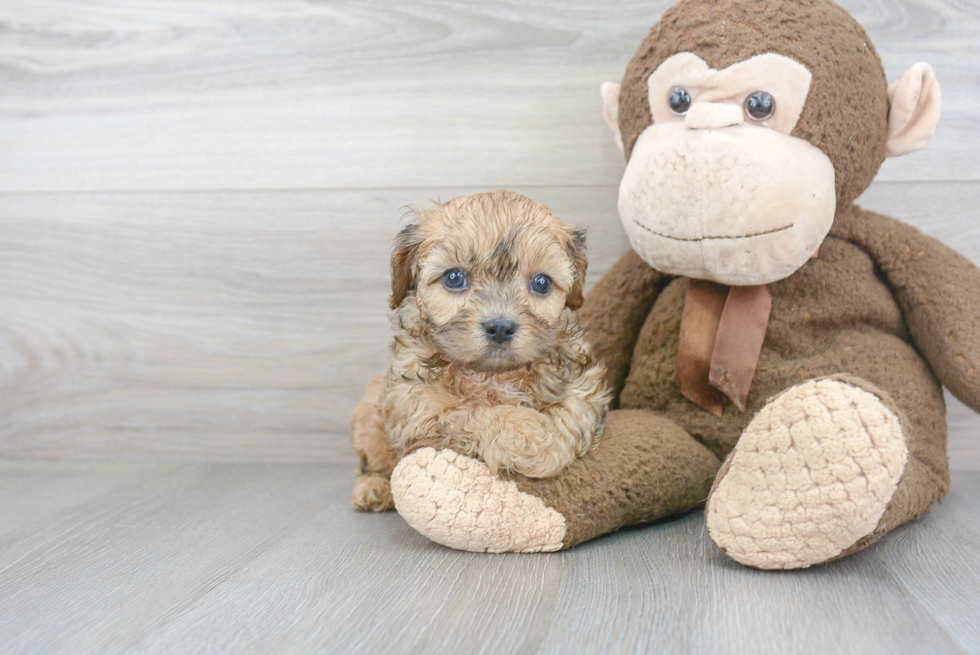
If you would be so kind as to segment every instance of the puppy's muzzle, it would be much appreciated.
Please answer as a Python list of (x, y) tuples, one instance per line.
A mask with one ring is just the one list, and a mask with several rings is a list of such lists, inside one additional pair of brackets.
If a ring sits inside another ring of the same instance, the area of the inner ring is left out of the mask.
[(483, 328), (488, 338), (492, 341), (498, 344), (503, 344), (510, 341), (514, 336), (518, 327), (515, 322), (507, 319), (498, 317), (488, 320), (483, 323)]

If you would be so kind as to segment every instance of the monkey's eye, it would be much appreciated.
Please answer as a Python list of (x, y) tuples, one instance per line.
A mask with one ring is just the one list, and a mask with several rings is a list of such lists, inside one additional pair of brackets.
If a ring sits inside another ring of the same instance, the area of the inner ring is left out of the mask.
[(758, 121), (763, 121), (771, 117), (775, 110), (775, 100), (769, 93), (762, 91), (757, 91), (746, 98), (744, 105), (744, 110), (746, 114), (751, 120)]
[(458, 269), (450, 269), (443, 274), (442, 281), (445, 288), (451, 291), (460, 291), (466, 289), (468, 286), (468, 281), (464, 272)]
[(681, 115), (687, 112), (691, 104), (691, 98), (688, 92), (684, 89), (680, 87), (675, 87), (668, 92), (668, 103), (672, 112), (678, 115)]
[(549, 277), (543, 274), (537, 274), (532, 280), (530, 287), (533, 292), (542, 296), (547, 295), (552, 291), (552, 283)]

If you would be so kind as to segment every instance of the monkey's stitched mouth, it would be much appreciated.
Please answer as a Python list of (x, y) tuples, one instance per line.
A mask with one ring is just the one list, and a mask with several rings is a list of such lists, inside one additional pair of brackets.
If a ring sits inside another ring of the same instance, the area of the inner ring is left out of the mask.
[(789, 224), (778, 228), (745, 235), (725, 236), (715, 236), (711, 235), (695, 238), (686, 238), (673, 236), (660, 233), (644, 225), (635, 219), (633, 219), (633, 223), (645, 230), (656, 236), (675, 241), (690, 242), (699, 242), (705, 240), (730, 240), (745, 239), (768, 235), (787, 230), (793, 227), (795, 224)]

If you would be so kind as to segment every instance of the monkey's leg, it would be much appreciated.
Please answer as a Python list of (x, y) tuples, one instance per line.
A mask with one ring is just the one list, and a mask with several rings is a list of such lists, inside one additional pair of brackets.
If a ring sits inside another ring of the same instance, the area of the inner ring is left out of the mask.
[(437, 446), (425, 446), (406, 455), (395, 469), (391, 481), (396, 508), (410, 525), (431, 540), (456, 549), (483, 552), (540, 552), (561, 550), (631, 524), (655, 520), (702, 506), (721, 462), (674, 422), (642, 410), (620, 410), (609, 413), (601, 442), (593, 451), (571, 463), (559, 476), (534, 480), (520, 475), (508, 480), (492, 474), (483, 462)]
[(945, 411), (939, 390), (929, 380), (910, 375), (904, 384), (907, 401), (909, 389), (920, 389), (914, 421), (895, 403), (891, 395), (865, 381), (846, 375), (808, 381), (793, 387), (771, 400), (751, 421), (719, 474), (705, 510), (709, 536), (727, 555), (744, 564), (765, 569), (802, 568), (836, 559), (861, 549), (898, 526), (922, 516), (949, 490), (949, 480), (945, 452)]
[(357, 470), (357, 478), (352, 495), (352, 504), (357, 510), (383, 512), (394, 508), (389, 479), (397, 461), (397, 456), (391, 447), (384, 430), (384, 426), (380, 411), (380, 402), (384, 379), (383, 373), (375, 376), (369, 381), (363, 397), (353, 412), (351, 423), (351, 443), (359, 458)]

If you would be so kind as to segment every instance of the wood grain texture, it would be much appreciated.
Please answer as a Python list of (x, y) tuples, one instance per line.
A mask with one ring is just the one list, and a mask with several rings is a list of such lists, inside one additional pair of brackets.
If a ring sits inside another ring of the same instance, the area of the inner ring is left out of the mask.
[[(631, 0), (613, 5), (580, 1), (484, 2), (477, 0), (366, 3), (281, 1), (187, 3), (179, 0), (144, 0), (112, 5), (84, 0), (8, 0), (0, 5), (0, 191), (49, 191), (328, 188), (617, 184), (624, 164), (601, 117), (598, 87), (603, 81), (620, 79), (637, 44), (672, 0)], [(881, 180), (980, 180), (980, 159), (974, 154), (980, 135), (980, 5), (966, 0), (843, 0), (844, 4), (869, 31), (893, 80), (915, 61), (931, 62), (944, 89), (944, 114), (940, 129), (926, 152), (885, 163)]]
[[(277, 468), (260, 465), (223, 467), (201, 464), (180, 466), (165, 476), (150, 477), (119, 492), (106, 494), (89, 503), (50, 513), (0, 541), (0, 642), (5, 652), (120, 652), (194, 599), (221, 583), (229, 574), (320, 510), (329, 473), (309, 467)], [(36, 496), (32, 503), (39, 506), (41, 498), (66, 494), (64, 487), (40, 474), (19, 485)], [(105, 464), (87, 465), (90, 480), (114, 474)]]
[[(76, 510), (79, 506), (88, 505), (105, 496), (128, 494), (131, 487), (176, 471), (183, 464), (162, 462), (148, 462), (117, 464), (108, 462), (30, 461), (8, 462), (0, 459), (0, 543), (10, 543), (43, 532), (50, 525), (52, 516)], [(41, 482), (51, 491), (42, 493)]]
[[(24, 457), (107, 457), (276, 461), (350, 461), (346, 423), (368, 377), (387, 365), (388, 254), (406, 205), (478, 191), (473, 187), (302, 192), (239, 192), (7, 195), (0, 208), (0, 404), (0, 455)], [(907, 219), (980, 263), (980, 223), (973, 218), (980, 201), (980, 185), (972, 183), (878, 183), (860, 201), (863, 205)], [(629, 247), (616, 214), (616, 187), (517, 187), (519, 191), (549, 205), (564, 221), (589, 226), (590, 285)], [(954, 467), (980, 469), (980, 418), (955, 400), (950, 402), (950, 451)]]
[[(723, 557), (708, 540), (700, 511), (676, 520), (614, 534), (562, 553), (538, 555), (485, 555), (452, 551), (425, 540), (393, 513), (365, 516), (347, 505), (352, 482), (347, 468), (289, 465), (0, 462), (0, 474), (17, 476), (21, 500), (48, 508), (31, 517), (0, 515), (9, 522), (0, 538), (0, 639), (5, 653), (169, 653), (446, 652), (465, 653), (640, 652), (687, 653), (980, 653), (977, 532), (980, 473), (956, 473), (951, 496), (922, 521), (900, 529), (873, 548), (836, 563), (806, 571), (784, 573), (749, 570)], [(77, 480), (87, 470), (91, 483), (107, 491), (76, 503)]]

